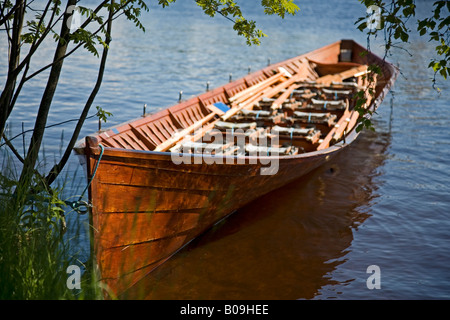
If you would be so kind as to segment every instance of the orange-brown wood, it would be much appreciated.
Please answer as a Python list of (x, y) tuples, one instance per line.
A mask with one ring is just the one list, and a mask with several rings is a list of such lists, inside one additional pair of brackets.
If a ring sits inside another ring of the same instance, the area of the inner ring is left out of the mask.
[(330, 145), (330, 143), (334, 137), (334, 136), (339, 128), (341, 128), (345, 125), (347, 121), (346, 119), (349, 117), (350, 113), (349, 109), (346, 109), (344, 113), (341, 117), (337, 123), (330, 131), (317, 148), (317, 150), (322, 150), (328, 148)]
[[(89, 183), (89, 199), (92, 204), (90, 215), (92, 253), (99, 268), (102, 280), (108, 287), (107, 294), (122, 295), (139, 280), (173, 255), (181, 248), (235, 210), (249, 202), (303, 175), (331, 159), (358, 137), (355, 127), (359, 114), (354, 111), (352, 101), (345, 111), (333, 111), (338, 117), (339, 127), (317, 126), (312, 139), (285, 135), (280, 136), (279, 144), (286, 144), (305, 151), (292, 155), (238, 155), (230, 152), (228, 156), (214, 158), (210, 155), (194, 154), (180, 155), (164, 151), (177, 144), (186, 134), (193, 134), (192, 141), (202, 138), (204, 132), (214, 127), (215, 121), (224, 119), (218, 117), (206, 107), (210, 104), (221, 102), (231, 105), (240, 98), (242, 106), (251, 107), (264, 96), (269, 97), (280, 103), (297, 84), (298, 79), (316, 80), (321, 76), (327, 77), (324, 85), (329, 85), (334, 76), (323, 75), (325, 68), (352, 76), (354, 64), (366, 66), (371, 63), (379, 63), (383, 68), (374, 85), (375, 97), (369, 101), (368, 109), (375, 110), (395, 80), (398, 70), (371, 53), (362, 57), (359, 53), (366, 49), (350, 40), (342, 40), (306, 54), (274, 64), (220, 87), (156, 113), (87, 137), (76, 146), (74, 151), (85, 156)], [(339, 63), (341, 48), (352, 49), (352, 62)], [(255, 119), (259, 127), (257, 137), (264, 132), (269, 132), (272, 124), (266, 120)], [(288, 126), (292, 124), (304, 128), (308, 123), (290, 122), (289, 116), (282, 114), (283, 120), (279, 125)], [(287, 78), (279, 73), (280, 66), (292, 73), (292, 78)], [(264, 170), (276, 164), (276, 170), (264, 175)], [(321, 133), (324, 141), (319, 145), (316, 141)], [(340, 138), (345, 132), (345, 144)], [(240, 108), (232, 108), (234, 115)], [(246, 141), (256, 140), (248, 137)]]
[(366, 65), (361, 65), (363, 66), (354, 67), (348, 70), (343, 71), (337, 74), (332, 74), (323, 76), (318, 79), (317, 78), (317, 83), (325, 85), (330, 85), (334, 82), (341, 82), (346, 79), (352, 77), (359, 77), (366, 74), (368, 66)]

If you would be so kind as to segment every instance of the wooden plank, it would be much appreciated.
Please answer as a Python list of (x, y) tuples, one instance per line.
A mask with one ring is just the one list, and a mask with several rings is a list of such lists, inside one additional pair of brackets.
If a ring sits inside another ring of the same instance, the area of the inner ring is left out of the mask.
[(204, 116), (201, 112), (201, 110), (199, 108), (193, 107), (191, 109), (194, 114), (195, 114), (197, 121), (202, 119)]
[(341, 117), (336, 125), (330, 131), (317, 148), (317, 150), (320, 150), (328, 148), (330, 143), (332, 140), (336, 131), (346, 120), (349, 117), (350, 113), (349, 109), (346, 109), (344, 113)]
[(223, 120), (226, 120), (234, 115), (239, 111), (244, 108), (248, 109), (252, 109), (255, 104), (264, 98), (271, 98), (278, 93), (293, 83), (302, 80), (303, 74), (298, 74), (279, 84), (274, 87), (268, 88), (263, 92), (259, 92), (259, 94), (252, 98), (244, 102), (233, 108), (222, 117)]
[(297, 84), (293, 84), (275, 100), (272, 104), (271, 109), (277, 109), (281, 108), (282, 105), (295, 89), (299, 87)]
[(237, 102), (245, 100), (246, 97), (250, 96), (262, 88), (264, 88), (271, 85), (276, 82), (281, 80), (283, 77), (287, 77), (285, 73), (279, 72), (271, 77), (264, 80), (241, 91), (232, 97), (230, 98), (230, 102)]
[(186, 139), (187, 137), (189, 140), (187, 141), (196, 141), (200, 139), (202, 137), (209, 131), (214, 128), (214, 126), (216, 122), (214, 122), (201, 126), (200, 130), (195, 130), (195, 134), (191, 135), (189, 135), (189, 138), (188, 137), (188, 135), (185, 136), (186, 138), (184, 138), (173, 146), (173, 147), (170, 148), (170, 152), (175, 151), (180, 147), (182, 143), (186, 142)]
[(166, 118), (161, 120), (161, 121), (166, 129), (167, 130), (172, 134), (174, 132), (182, 128), (182, 126), (175, 125), (171, 117), (169, 115), (169, 119)]
[(356, 124), (359, 117), (359, 112), (353, 110), (350, 116), (350, 120), (346, 128), (345, 134), (349, 134), (347, 133), (350, 132)]
[(302, 59), (299, 60), (295, 59), (291, 62), (296, 66), (297, 70), (296, 71), (297, 73), (303, 69), (308, 62)]
[(184, 128), (185, 128), (191, 125), (192, 123), (188, 121), (187, 116), (186, 118), (185, 110), (181, 111), (177, 114), (177, 115), (180, 122), (182, 123)]
[(247, 92), (247, 93), (238, 99), (234, 100), (230, 100), (233, 107), (234, 106), (238, 105), (241, 103), (245, 103), (252, 99), (254, 99), (257, 95), (261, 95), (263, 91), (270, 87), (273, 83), (269, 83), (265, 85), (256, 89), (252, 88), (252, 90)]
[(111, 139), (104, 139), (100, 142), (103, 144), (107, 147), (117, 148), (121, 148), (116, 142)]
[(155, 125), (154, 122), (149, 122), (146, 126), (153, 134), (154, 135), (161, 141), (165, 141), (166, 139), (158, 129)]
[(132, 131), (136, 136), (137, 138), (141, 140), (144, 145), (149, 149), (147, 150), (153, 150), (157, 145), (157, 143), (149, 137), (148, 137), (141, 131), (137, 128), (131, 123), (130, 122), (130, 126)]
[(298, 81), (300, 81), (305, 78), (303, 74), (295, 74), (297, 75), (293, 76), (287, 80), (273, 87), (267, 92), (264, 95), (264, 97), (269, 98), (271, 98), (284, 89), (291, 86), (293, 84)]
[(263, 146), (258, 146), (249, 144), (245, 146), (245, 150), (251, 154), (249, 155), (256, 155), (263, 156), (268, 155), (266, 156), (273, 155), (286, 155), (291, 153), (292, 152), (297, 152), (296, 147), (294, 146), (283, 147)]
[(186, 109), (186, 114), (189, 118), (193, 120), (194, 124), (196, 121), (200, 121), (202, 118), (203, 117), (198, 117), (194, 112), (192, 109), (193, 108), (188, 108), (190, 109)]
[(154, 134), (150, 127), (146, 124), (139, 127), (140, 131), (141, 131), (146, 135), (147, 135), (150, 140), (155, 142), (156, 144), (157, 145), (163, 141), (158, 136)]
[(169, 132), (168, 132), (161, 122), (161, 121), (162, 120), (153, 122), (154, 127), (164, 136), (164, 140), (168, 139), (173, 135)]
[(332, 141), (337, 142), (342, 136), (343, 135), (348, 124), (351, 120), (350, 113), (347, 118), (346, 118), (340, 123), (338, 123), (334, 134), (333, 133)]
[(174, 126), (178, 128), (184, 128), (184, 125), (182, 124), (181, 123), (175, 116), (170, 109), (168, 109), (169, 113), (169, 116)]
[(140, 141), (136, 138), (131, 130), (129, 130), (122, 135), (124, 135), (124, 139), (136, 150), (146, 150), (146, 146)]
[(115, 141), (122, 147), (120, 148), (127, 149), (128, 147), (126, 141), (123, 140), (120, 135), (116, 135), (112, 137), (114, 140)]
[(216, 115), (216, 113), (210, 113), (202, 119), (201, 120), (196, 122), (192, 125), (177, 133), (171, 138), (165, 141), (156, 147), (154, 151), (165, 151), (167, 150), (179, 141), (186, 135), (191, 133), (202, 126), (209, 121), (213, 119)]
[(325, 85), (331, 85), (332, 82), (341, 82), (346, 79), (352, 77), (358, 77), (363, 75), (367, 73), (368, 69), (367, 65), (361, 65), (361, 66), (349, 69), (340, 73), (335, 74), (331, 74), (323, 76), (317, 79), (316, 80), (317, 83)]

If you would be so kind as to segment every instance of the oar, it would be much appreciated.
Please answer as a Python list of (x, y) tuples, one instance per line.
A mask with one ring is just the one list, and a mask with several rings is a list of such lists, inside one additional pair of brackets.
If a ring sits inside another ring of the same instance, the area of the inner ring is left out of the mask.
[(167, 150), (172, 146), (182, 139), (186, 135), (190, 134), (203, 125), (215, 117), (218, 113), (216, 112), (212, 112), (200, 120), (196, 122), (190, 126), (178, 132), (173, 136), (169, 139), (163, 142), (157, 146), (154, 150), (155, 151), (159, 151), (163, 152)]
[[(219, 114), (220, 118), (215, 120), (211, 123), (208, 124), (208, 127), (213, 127), (214, 123), (220, 120), (226, 120), (234, 115), (245, 107), (249, 105), (250, 103), (253, 104), (262, 99), (262, 95), (258, 95), (256, 99), (250, 99), (252, 102), (242, 103), (236, 107), (230, 109), (223, 103), (216, 103), (208, 107), (212, 112), (200, 120), (188, 127), (177, 133), (172, 137), (159, 145), (153, 150), (162, 152), (166, 151), (183, 139), (184, 136), (189, 135), (196, 130), (201, 127)], [(225, 113), (225, 106), (228, 109)]]
[(225, 114), (223, 118), (225, 120), (229, 118), (235, 114), (239, 111), (243, 109), (251, 109), (256, 103), (260, 101), (264, 98), (271, 98), (283, 90), (299, 81), (303, 79), (303, 74), (297, 74), (275, 86), (270, 88), (261, 94), (240, 104), (236, 107), (232, 108), (229, 113)]
[[(163, 152), (169, 149), (183, 139), (183, 137), (190, 134), (211, 120), (219, 114), (220, 118), (215, 120), (213, 123), (215, 123), (220, 120), (225, 120), (234, 115), (247, 104), (241, 104), (238, 106), (230, 109), (223, 103), (216, 103), (207, 107), (210, 111), (211, 109), (211, 113), (195, 123), (179, 132), (169, 139), (163, 142), (153, 150)], [(212, 125), (211, 123), (207, 126)]]
[(266, 88), (280, 80), (284, 77), (289, 78), (293, 76), (285, 69), (279, 66), (279, 72), (272, 76), (262, 81), (239, 92), (228, 100), (232, 103), (240, 103), (244, 101), (250, 97), (257, 92)]
[[(231, 117), (244, 108), (253, 107), (253, 105), (259, 101), (264, 97), (270, 98), (282, 90), (296, 82), (301, 80), (304, 75), (302, 74), (296, 74), (295, 76), (291, 76), (289, 79), (274, 87), (269, 89), (265, 94), (260, 94), (254, 99), (250, 98), (249, 101), (245, 101), (230, 109), (224, 113), (213, 109), (213, 111), (202, 119), (196, 122), (190, 126), (175, 134), (174, 136), (157, 146), (153, 151), (166, 151), (181, 140), (187, 135), (190, 134), (200, 127), (214, 118), (215, 116), (220, 115), (220, 118), (215, 120), (214, 123), (220, 120), (226, 120)], [(333, 75), (329, 75), (316, 79), (325, 83), (337, 80), (338, 79), (342, 80), (367, 70), (367, 66), (360, 66), (362, 67), (355, 68)], [(283, 68), (279, 68), (279, 73), (247, 89), (253, 88), (253, 92), (256, 90), (261, 92), (262, 88), (267, 88), (268, 83), (276, 83), (277, 80), (281, 78), (280, 74), (285, 75), (289, 73)], [(240, 94), (238, 94), (233, 97), (235, 97)]]
[(297, 84), (293, 84), (275, 100), (272, 104), (271, 109), (276, 110), (274, 109), (279, 109), (282, 105), (284, 101), (288, 98), (295, 89), (299, 87), (299, 85)]
[(340, 128), (345, 125), (345, 123), (350, 114), (350, 112), (348, 108), (347, 108), (344, 113), (342, 117), (340, 118), (338, 122), (329, 132), (317, 148), (317, 150), (320, 150), (328, 148), (330, 143), (339, 127)]

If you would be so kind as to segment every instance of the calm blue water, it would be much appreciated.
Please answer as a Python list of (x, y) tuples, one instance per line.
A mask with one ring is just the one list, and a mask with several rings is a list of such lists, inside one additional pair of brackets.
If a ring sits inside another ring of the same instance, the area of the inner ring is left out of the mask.
[[(375, 117), (376, 133), (365, 132), (359, 141), (333, 163), (312, 173), (303, 181), (292, 184), (248, 206), (181, 252), (145, 282), (154, 283), (146, 298), (180, 299), (277, 298), (284, 299), (450, 299), (450, 184), (449, 83), (440, 81), (441, 95), (431, 88), (432, 73), (426, 68), (434, 48), (424, 39), (414, 35), (405, 50), (396, 50), (389, 60), (400, 66), (402, 73)], [(211, 88), (227, 83), (230, 75), (235, 79), (267, 65), (268, 61), (277, 62), (345, 38), (353, 39), (364, 45), (368, 39), (352, 25), (365, 11), (357, 1), (296, 1), (301, 9), (297, 16), (284, 19), (265, 16), (255, 1), (245, 1), (244, 12), (258, 22), (260, 28), (268, 35), (259, 47), (249, 47), (235, 33), (230, 22), (220, 17), (208, 18), (190, 1), (179, 1), (165, 10), (154, 5), (142, 19), (147, 30), (144, 34), (127, 21), (119, 19), (113, 29), (113, 39), (102, 88), (94, 104), (114, 114), (104, 126), (112, 126), (140, 116), (144, 103), (150, 112), (175, 104), (181, 90), (184, 98), (203, 92), (208, 81)], [(75, 118), (83, 106), (94, 83), (99, 60), (88, 54), (77, 54), (66, 60), (48, 124)], [(41, 78), (29, 81), (10, 120), (10, 136), (31, 128), (45, 81), (45, 73)], [(50, 166), (60, 153), (60, 140), (68, 141), (74, 122), (47, 130), (42, 166)], [(84, 174), (74, 156), (62, 177), (68, 181), (65, 191), (68, 197), (80, 194), (86, 184)], [(368, 290), (366, 268), (376, 264), (381, 270), (381, 289)], [(2, 44), (0, 48), (0, 80), (4, 81), (7, 50)], [(51, 60), (51, 44), (34, 61), (38, 65)], [(93, 119), (86, 123), (80, 137), (97, 130), (97, 121)], [(418, 17), (422, 17), (433, 2), (418, 1)], [(382, 55), (381, 40), (372, 39), (371, 48)], [(87, 241), (82, 231), (79, 250), (87, 250)], [(71, 222), (86, 221), (86, 217), (71, 215)], [(22, 151), (22, 138), (14, 140), (18, 149)]]

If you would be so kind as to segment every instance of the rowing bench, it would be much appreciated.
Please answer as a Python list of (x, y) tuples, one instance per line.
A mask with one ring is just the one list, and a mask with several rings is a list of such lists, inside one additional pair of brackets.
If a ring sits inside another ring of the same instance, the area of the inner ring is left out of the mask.
[(283, 139), (287, 139), (294, 140), (303, 139), (313, 144), (317, 143), (321, 136), (321, 132), (313, 128), (302, 128), (286, 127), (274, 126), (271, 131), (271, 133), (276, 133)]

